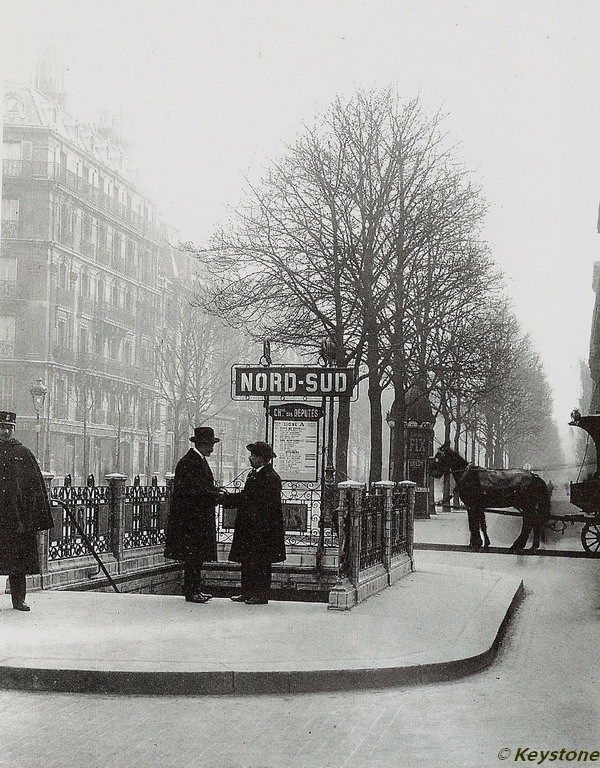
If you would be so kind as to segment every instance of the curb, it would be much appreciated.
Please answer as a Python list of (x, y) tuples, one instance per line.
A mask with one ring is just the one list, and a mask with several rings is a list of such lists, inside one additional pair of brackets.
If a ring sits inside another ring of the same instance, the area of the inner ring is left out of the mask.
[(512, 598), (491, 646), (482, 652), (468, 657), (439, 662), (377, 668), (337, 669), (294, 671), (239, 672), (231, 671), (189, 672), (136, 672), (8, 667), (0, 667), (0, 689), (81, 693), (133, 695), (153, 695), (172, 696), (285, 694), (310, 693), (412, 686), (451, 681), (482, 671), (493, 663), (501, 646), (515, 611), (524, 598), (525, 590), (521, 580)]

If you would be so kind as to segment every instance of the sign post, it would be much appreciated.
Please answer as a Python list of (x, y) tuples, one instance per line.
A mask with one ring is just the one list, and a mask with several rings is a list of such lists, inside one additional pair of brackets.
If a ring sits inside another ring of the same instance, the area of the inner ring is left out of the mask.
[[(335, 473), (333, 461), (335, 399), (350, 398), (354, 395), (356, 384), (356, 369), (335, 365), (335, 345), (328, 341), (323, 342), (321, 353), (322, 366), (273, 366), (267, 339), (259, 365), (233, 365), (231, 372), (231, 397), (235, 400), (263, 400), (266, 414), (266, 440), (269, 435), (269, 417), (271, 421), (271, 437), (274, 450), (278, 455), (274, 465), (282, 479), (314, 482), (318, 480), (319, 438), (319, 421), (327, 413), (327, 422), (323, 427), (325, 447), (321, 475), (321, 508), (319, 545), (317, 555), (317, 568), (323, 551), (325, 518), (337, 528), (337, 521), (333, 520), (335, 485)], [(305, 402), (283, 402), (273, 406), (273, 401), (285, 401), (298, 398)], [(310, 403), (312, 399), (321, 399), (322, 407)]]

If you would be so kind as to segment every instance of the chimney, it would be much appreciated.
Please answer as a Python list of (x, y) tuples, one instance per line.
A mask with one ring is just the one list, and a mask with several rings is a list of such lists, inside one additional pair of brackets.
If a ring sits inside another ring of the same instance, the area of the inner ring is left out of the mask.
[(35, 81), (35, 85), (36, 89), (43, 93), (51, 99), (55, 101), (64, 109), (66, 105), (66, 93), (64, 89), (64, 65), (54, 47), (48, 47), (38, 54)]

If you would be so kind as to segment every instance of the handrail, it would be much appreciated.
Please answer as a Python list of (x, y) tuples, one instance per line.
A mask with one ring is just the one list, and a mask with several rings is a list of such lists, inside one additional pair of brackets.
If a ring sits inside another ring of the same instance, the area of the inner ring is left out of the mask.
[(50, 503), (53, 505), (62, 507), (73, 525), (94, 557), (115, 592), (119, 593), (119, 590), (104, 564), (95, 550), (90, 540), (85, 532), (81, 527), (75, 516), (64, 501), (56, 499), (52, 499)]

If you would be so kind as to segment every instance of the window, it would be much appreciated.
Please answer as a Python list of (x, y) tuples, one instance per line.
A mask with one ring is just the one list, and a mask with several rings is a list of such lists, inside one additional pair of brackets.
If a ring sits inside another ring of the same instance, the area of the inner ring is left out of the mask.
[(119, 293), (119, 289), (117, 285), (114, 283), (111, 287), (111, 303), (114, 307), (118, 307), (119, 305), (119, 300), (120, 298)]
[(19, 235), (19, 199), (3, 198), (2, 201), (2, 236), (5, 238), (17, 238)]
[(92, 238), (92, 218), (87, 215), (83, 215), (83, 222), (82, 239), (87, 242), (91, 242)]
[(6, 94), (5, 103), (5, 108), (6, 112), (11, 113), (15, 113), (19, 114), (24, 112), (24, 105), (22, 101), (18, 95), (12, 93)]
[(90, 280), (90, 276), (87, 271), (83, 271), (81, 276), (80, 289), (81, 295), (86, 298), (90, 298), (90, 289), (91, 285)]
[(2, 375), (0, 378), (0, 402), (7, 405), (4, 407), (9, 407), (14, 401), (14, 377), (6, 375)]
[(105, 283), (103, 279), (99, 279), (97, 283), (97, 301), (101, 303), (105, 302), (106, 291), (105, 287)]
[(65, 261), (61, 261), (59, 268), (59, 286), (64, 289), (68, 289), (68, 266)]
[(139, 442), (138, 463), (138, 474), (144, 474), (146, 467), (146, 446), (145, 442)]
[(81, 326), (79, 333), (79, 352), (83, 354), (87, 353), (89, 346), (89, 333), (87, 327)]
[(63, 316), (58, 316), (56, 326), (56, 342), (57, 346), (64, 348), (68, 347), (68, 331), (67, 318)]
[(131, 364), (131, 340), (126, 338), (123, 344), (123, 362)]
[(120, 259), (122, 252), (122, 240), (121, 235), (115, 233), (113, 236), (113, 254), (115, 258)]
[(0, 316), (0, 357), (13, 357), (15, 348), (15, 316)]
[(17, 276), (17, 258), (0, 257), (0, 282), (10, 282), (12, 283), (16, 282)]
[(153, 443), (153, 460), (152, 473), (156, 473), (160, 471), (160, 447), (158, 443)]
[(67, 389), (65, 380), (58, 377), (55, 381), (54, 404), (54, 417), (58, 419), (67, 419)]
[(62, 205), (61, 208), (61, 230), (64, 232), (72, 232), (73, 228), (73, 211), (70, 206)]

